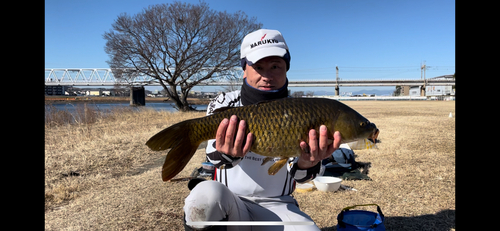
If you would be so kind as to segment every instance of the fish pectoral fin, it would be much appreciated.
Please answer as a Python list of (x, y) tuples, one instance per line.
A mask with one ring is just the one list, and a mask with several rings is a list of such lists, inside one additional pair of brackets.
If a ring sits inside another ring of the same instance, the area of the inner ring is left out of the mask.
[(275, 158), (271, 157), (265, 157), (262, 162), (261, 165), (261, 166), (265, 164), (271, 160)]
[(289, 158), (281, 158), (272, 165), (268, 170), (268, 174), (270, 175), (274, 175), (287, 163), (287, 159)]

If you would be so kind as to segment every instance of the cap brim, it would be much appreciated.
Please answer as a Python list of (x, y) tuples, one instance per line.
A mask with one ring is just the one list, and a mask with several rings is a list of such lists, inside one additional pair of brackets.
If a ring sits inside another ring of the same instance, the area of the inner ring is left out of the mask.
[(283, 57), (287, 52), (287, 50), (283, 48), (279, 47), (267, 47), (263, 49), (256, 50), (246, 56), (247, 61), (250, 66), (257, 62), (261, 59), (266, 57), (275, 56)]

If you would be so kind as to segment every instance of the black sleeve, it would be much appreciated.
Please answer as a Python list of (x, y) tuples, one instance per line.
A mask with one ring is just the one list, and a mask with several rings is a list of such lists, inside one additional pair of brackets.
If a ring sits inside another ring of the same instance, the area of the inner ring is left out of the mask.
[(296, 158), (290, 158), (287, 165), (287, 169), (293, 178), (299, 183), (303, 183), (313, 179), (322, 172), (324, 171), (324, 167), (321, 163), (321, 161), (318, 162), (318, 164), (308, 169), (300, 169), (297, 164), (298, 158), (299, 157), (294, 157)]
[(223, 165), (228, 169), (233, 167), (237, 165), (242, 159), (241, 157), (233, 157), (217, 151), (215, 147), (215, 139), (211, 140), (209, 140), (207, 144), (206, 153), (208, 160), (217, 168), (218, 168)]

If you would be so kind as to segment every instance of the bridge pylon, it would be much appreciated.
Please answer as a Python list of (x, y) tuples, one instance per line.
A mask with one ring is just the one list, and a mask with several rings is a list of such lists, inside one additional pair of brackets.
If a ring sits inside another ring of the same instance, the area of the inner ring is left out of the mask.
[(339, 96), (339, 69), (337, 65), (336, 68), (336, 81), (335, 92), (335, 96)]
[(419, 95), (424, 96), (425, 96), (426, 90), (426, 84), (425, 73), (425, 69), (424, 71), (424, 79), (423, 86), (421, 88), (421, 94)]
[(130, 89), (130, 106), (145, 106), (145, 91), (144, 86), (134, 87), (136, 86), (131, 86)]

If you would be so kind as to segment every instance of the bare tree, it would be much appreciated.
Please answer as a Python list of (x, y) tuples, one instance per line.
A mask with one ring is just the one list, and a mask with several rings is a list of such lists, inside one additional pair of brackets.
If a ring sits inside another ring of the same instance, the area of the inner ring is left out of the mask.
[(231, 85), (223, 87), (224, 90), (228, 92), (235, 91), (235, 90), (239, 90), (241, 89), (242, 81), (241, 79), (235, 79), (237, 78), (229, 80), (230, 84)]
[(401, 95), (401, 91), (402, 87), (400, 86), (396, 86), (395, 89), (392, 94), (394, 96), (399, 96)]
[(305, 96), (304, 91), (296, 91), (292, 93), (292, 97), (296, 98), (300, 98), (304, 96), (304, 94)]
[[(233, 14), (211, 10), (205, 2), (195, 5), (178, 2), (170, 4), (160, 4), (150, 6), (134, 16), (130, 16), (125, 13), (120, 14), (113, 24), (110, 32), (105, 32), (103, 36), (106, 41), (105, 51), (110, 57), (108, 63), (111, 68), (133, 68), (141, 74), (150, 76), (157, 80), (171, 99), (175, 101), (177, 108), (182, 111), (192, 110), (187, 101), (188, 92), (199, 83), (214, 78), (231, 78), (229, 70), (239, 64), (239, 50), (241, 41), (246, 34), (262, 27), (262, 23), (257, 23), (255, 18), (248, 18), (246, 14), (240, 11)], [(131, 77), (122, 73), (117, 76), (124, 78)], [(180, 95), (177, 90), (178, 86), (180, 90)]]

